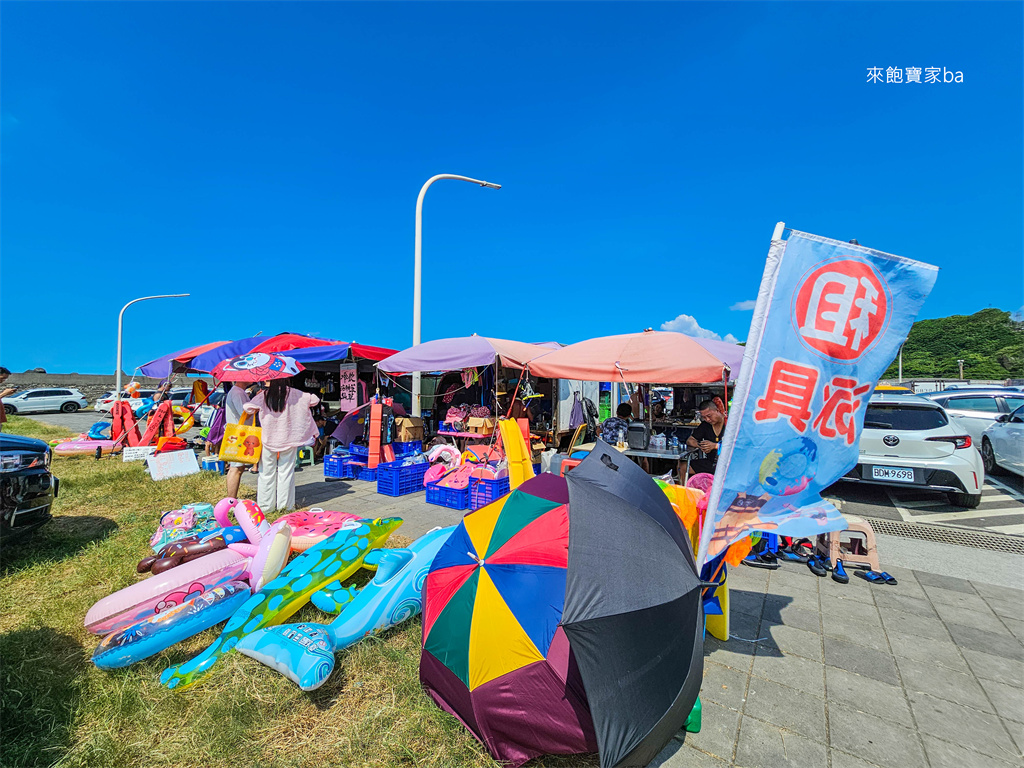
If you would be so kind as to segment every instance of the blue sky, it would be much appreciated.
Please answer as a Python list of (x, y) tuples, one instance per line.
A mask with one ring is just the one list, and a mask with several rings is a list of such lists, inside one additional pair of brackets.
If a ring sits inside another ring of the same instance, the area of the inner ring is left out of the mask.
[[(127, 300), (148, 294), (190, 292), (191, 298), (142, 303), (126, 312), (125, 368), (194, 343), (289, 330), (404, 349), (410, 343), (414, 207), (419, 185), (436, 172), (465, 174), (501, 183), (498, 192), (448, 180), (432, 187), (425, 202), (423, 339), (470, 334), (564, 342), (661, 326), (744, 338), (774, 222), (937, 264), (942, 272), (921, 317), (971, 313), (990, 305), (1016, 311), (1024, 301), (1021, 3), (289, 3), (4, 3), (2, 34), (2, 191), (0, 363), (18, 372), (39, 365), (52, 372), (105, 372), (114, 370), (117, 312)], [(963, 72), (963, 83), (867, 83), (867, 68), (939, 67)]]

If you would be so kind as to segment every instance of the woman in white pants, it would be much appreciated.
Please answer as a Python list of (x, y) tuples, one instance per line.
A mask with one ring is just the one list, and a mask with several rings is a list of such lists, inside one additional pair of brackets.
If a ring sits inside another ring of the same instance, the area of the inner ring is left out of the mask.
[(311, 445), (319, 433), (310, 409), (320, 403), (317, 396), (289, 387), (283, 379), (269, 381), (269, 389), (262, 391), (243, 407), (247, 413), (259, 413), (263, 443), (258, 484), (257, 502), (264, 513), (294, 509), (295, 504), (295, 481), (294, 474), (298, 447)]

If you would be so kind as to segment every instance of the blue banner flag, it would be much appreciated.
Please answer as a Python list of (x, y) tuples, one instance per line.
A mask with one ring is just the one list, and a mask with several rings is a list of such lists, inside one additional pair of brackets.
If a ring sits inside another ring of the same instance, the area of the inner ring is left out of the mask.
[(854, 245), (792, 230), (788, 239), (772, 240), (708, 505), (708, 521), (703, 530), (698, 562), (710, 560), (731, 544), (758, 529), (784, 536), (807, 537), (845, 528), (846, 522), (834, 506), (821, 498), (820, 492), (856, 465), (866, 405), (876, 383), (896, 355), (937, 277), (937, 267)]

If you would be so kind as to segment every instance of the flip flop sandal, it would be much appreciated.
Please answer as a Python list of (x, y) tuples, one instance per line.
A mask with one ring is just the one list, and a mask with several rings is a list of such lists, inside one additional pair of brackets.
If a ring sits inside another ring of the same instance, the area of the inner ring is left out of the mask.
[(837, 559), (835, 566), (832, 573), (832, 579), (841, 584), (849, 584), (849, 577), (845, 570), (841, 559)]
[(885, 584), (894, 586), (898, 584), (897, 580), (892, 576), (886, 572), (881, 572), (880, 576)]
[(807, 566), (813, 574), (819, 577), (824, 577), (827, 572), (826, 570), (815, 557), (810, 557), (806, 564)]
[(872, 584), (885, 583), (881, 573), (874, 571), (869, 571), (865, 572), (857, 571), (856, 575)]

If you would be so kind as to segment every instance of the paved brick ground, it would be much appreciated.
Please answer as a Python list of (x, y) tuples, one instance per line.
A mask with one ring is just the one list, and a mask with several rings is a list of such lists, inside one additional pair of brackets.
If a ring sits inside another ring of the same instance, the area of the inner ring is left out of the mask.
[(854, 577), (848, 586), (814, 576), (803, 564), (785, 564), (775, 572), (743, 567), (730, 571), (732, 637), (726, 644), (708, 637), (705, 652), (702, 731), (670, 745), (654, 764), (665, 768), (714, 766), (828, 768), (1000, 768), (1024, 765), (1024, 591), (919, 571), (889, 569), (899, 582), (898, 586), (874, 586)]

